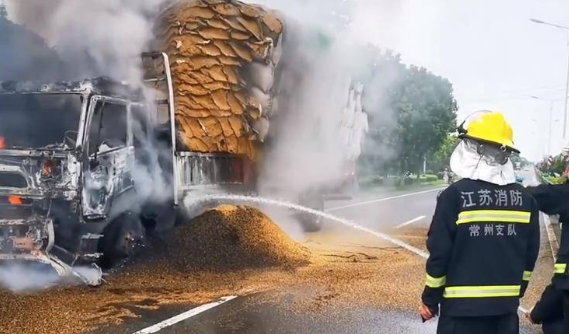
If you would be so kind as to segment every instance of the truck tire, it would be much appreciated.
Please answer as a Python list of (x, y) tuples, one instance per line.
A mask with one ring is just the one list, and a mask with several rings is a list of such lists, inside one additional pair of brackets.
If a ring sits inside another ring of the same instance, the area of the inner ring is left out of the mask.
[[(324, 211), (324, 199), (321, 193), (314, 191), (310, 191), (305, 193), (300, 196), (300, 205), (319, 211)], [(317, 232), (322, 229), (323, 219), (322, 217), (306, 213), (302, 213), (297, 216), (305, 232)]]
[(111, 222), (104, 230), (104, 236), (101, 242), (101, 251), (103, 252), (102, 265), (105, 268), (109, 268), (120, 262), (130, 258), (134, 258), (146, 244), (146, 235), (144, 227), (139, 217), (131, 212), (126, 212)]
[(169, 201), (160, 204), (152, 203), (148, 203), (144, 206), (140, 215), (140, 219), (145, 230), (148, 235), (151, 235), (155, 233), (159, 233), (170, 230), (175, 226), (178, 208), (175, 207), (173, 201)]

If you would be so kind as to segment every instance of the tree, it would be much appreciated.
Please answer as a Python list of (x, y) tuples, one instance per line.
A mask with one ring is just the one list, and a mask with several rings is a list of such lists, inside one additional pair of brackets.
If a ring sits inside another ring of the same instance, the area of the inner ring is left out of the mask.
[(449, 134), (440, 147), (432, 156), (432, 157), (429, 161), (429, 168), (434, 171), (439, 171), (443, 170), (450, 165), (450, 158), (456, 147), (459, 141), (458, 137), (453, 134)]
[(0, 18), (7, 18), (8, 15), (7, 12), (5, 5), (2, 0), (1, 2), (0, 0)]
[(400, 146), (398, 158), (401, 164), (401, 169), (420, 172), (424, 159), (434, 154), (443, 145), (449, 134), (456, 129), (456, 116), (457, 104), (454, 98), (452, 86), (448, 80), (433, 74), (422, 68), (411, 66), (402, 87), (395, 100), (398, 113), (398, 123), (396, 133)]
[(511, 160), (517, 167), (518, 165), (522, 168), (527, 166), (531, 164), (531, 162), (526, 159), (518, 154), (514, 154), (511, 156)]
[(401, 173), (407, 170), (419, 172), (425, 157), (432, 157), (445, 143), (450, 132), (455, 132), (457, 103), (453, 95), (453, 88), (449, 81), (431, 73), (424, 68), (403, 65), (399, 55), (389, 51), (383, 51), (371, 45), (359, 53), (367, 57), (362, 60), (363, 70), (359, 80), (364, 83), (365, 89), (363, 104), (369, 115), (370, 128), (361, 161), (368, 170), (396, 170)]
[(562, 156), (559, 156), (555, 157), (548, 157), (543, 160), (539, 165), (538, 163), (538, 167), (542, 172), (546, 173), (562, 175), (566, 167), (566, 159)]

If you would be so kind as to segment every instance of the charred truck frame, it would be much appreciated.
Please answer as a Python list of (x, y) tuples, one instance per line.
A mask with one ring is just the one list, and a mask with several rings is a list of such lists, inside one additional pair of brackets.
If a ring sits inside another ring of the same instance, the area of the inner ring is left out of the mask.
[[(31, 83), (4, 82), (0, 84), (1, 143), (0, 156), (0, 260), (29, 260), (51, 264), (60, 275), (78, 274), (72, 269), (73, 265), (95, 263), (103, 258), (102, 247), (114, 255), (118, 252), (128, 252), (129, 244), (144, 236), (143, 232), (128, 211), (118, 212), (112, 210), (135, 192), (132, 171), (138, 154), (132, 131), (133, 119), (146, 117), (140, 96), (132, 92), (124, 85), (104, 79), (86, 81), (43, 85)], [(101, 283), (99, 278), (86, 282), (95, 285)]]
[[(97, 285), (101, 283), (101, 275), (96, 279), (84, 277), (73, 269), (74, 266), (90, 264), (94, 266), (120, 258), (128, 257), (145, 238), (147, 225), (142, 217), (156, 217), (165, 212), (175, 212), (181, 198), (190, 191), (215, 192), (237, 187), (243, 190), (252, 188), (251, 165), (242, 157), (223, 154), (201, 154), (179, 151), (177, 147), (172, 85), (168, 56), (162, 53), (149, 53), (142, 56), (158, 63), (161, 69), (159, 77), (145, 78), (149, 83), (164, 82), (167, 88), (166, 97), (149, 104), (141, 90), (135, 91), (126, 85), (104, 78), (75, 82), (44, 84), (25, 82), (0, 82), (0, 264), (15, 261), (31, 261), (49, 264), (62, 276), (78, 276), (88, 284)], [(163, 203), (144, 203), (144, 199), (137, 198), (137, 186), (133, 177), (134, 169), (146, 164), (148, 152), (145, 147), (144, 141), (156, 141), (165, 143), (168, 154), (160, 162), (166, 182), (174, 188)], [(143, 213), (130, 210), (134, 202), (146, 209)]]

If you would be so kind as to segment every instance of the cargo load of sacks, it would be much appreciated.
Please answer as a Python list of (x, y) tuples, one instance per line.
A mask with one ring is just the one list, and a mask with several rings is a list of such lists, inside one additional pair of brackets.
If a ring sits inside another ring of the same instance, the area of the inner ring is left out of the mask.
[(276, 108), (272, 103), (272, 91), (275, 79), (275, 70), (282, 55), (282, 45), (283, 24), (276, 14), (261, 7), (236, 1), (212, 0), (183, 0), (164, 11), (159, 19), (156, 32), (159, 47), (170, 56), (176, 108), (175, 112), (179, 139), (188, 151), (207, 153), (225, 153), (245, 155), (254, 160), (257, 155), (257, 144), (265, 139), (269, 130), (269, 118)]

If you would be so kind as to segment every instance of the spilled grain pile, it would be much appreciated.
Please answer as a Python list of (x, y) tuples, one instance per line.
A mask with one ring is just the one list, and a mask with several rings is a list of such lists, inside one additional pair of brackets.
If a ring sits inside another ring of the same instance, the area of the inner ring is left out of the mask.
[(422, 259), (393, 247), (362, 232), (341, 228), (329, 235), (325, 234), (314, 236), (315, 240), (306, 244), (310, 251), (290, 239), (260, 211), (246, 207), (224, 206), (207, 212), (186, 225), (178, 227), (166, 241), (164, 248), (154, 246), (136, 262), (106, 277), (108, 281), (99, 288), (93, 289), (82, 286), (57, 288), (36, 294), (15, 295), (0, 289), (0, 333), (57, 334), (100, 332), (102, 326), (112, 326), (106, 332), (121, 332), (116, 326), (164, 307), (180, 305), (186, 310), (188, 305), (203, 304), (228, 295), (243, 296), (259, 292), (272, 291), (258, 296), (259, 307), (263, 307), (268, 297), (272, 301), (281, 296), (287, 298), (291, 312), (308, 316), (323, 312), (330, 313), (334, 307), (347, 308), (375, 307), (392, 310), (414, 310), (423, 287), (424, 263)]
[(307, 249), (296, 243), (262, 212), (250, 207), (232, 206), (225, 205), (206, 212), (188, 224), (177, 229), (168, 244), (168, 262), (181, 270), (209, 269), (222, 270), (269, 267), (273, 266), (288, 267), (294, 267), (308, 263), (309, 253)]

